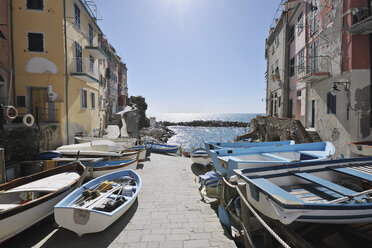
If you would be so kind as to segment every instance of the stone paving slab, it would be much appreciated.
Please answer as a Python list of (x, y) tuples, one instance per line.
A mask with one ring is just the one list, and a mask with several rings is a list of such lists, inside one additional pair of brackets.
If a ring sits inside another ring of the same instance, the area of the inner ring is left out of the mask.
[(150, 161), (144, 162), (137, 171), (142, 178), (143, 186), (138, 199), (127, 212), (112, 225), (103, 232), (92, 234), (87, 234), (80, 238), (73, 232), (56, 226), (51, 218), (20, 234), (3, 244), (7, 247), (77, 247), (82, 248), (87, 247), (91, 248), (96, 247), (133, 247), (138, 248), (143, 247), (147, 248), (178, 247), (236, 247), (234, 241), (229, 237), (220, 223), (217, 215), (210, 205), (202, 202), (195, 181), (195, 176), (191, 169), (191, 160), (187, 158), (169, 155), (151, 154)]

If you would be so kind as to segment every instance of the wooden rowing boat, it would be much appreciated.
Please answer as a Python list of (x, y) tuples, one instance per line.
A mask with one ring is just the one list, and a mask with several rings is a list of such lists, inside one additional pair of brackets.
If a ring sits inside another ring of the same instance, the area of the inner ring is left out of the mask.
[(75, 186), (82, 182), (85, 176), (85, 167), (79, 163), (70, 163), (70, 164), (41, 172), (29, 176), (16, 179), (0, 185), (0, 242), (4, 241), (38, 222), (49, 215), (53, 213), (53, 206), (71, 192)]
[[(99, 177), (85, 184), (74, 191), (56, 205), (54, 209), (55, 217), (56, 222), (61, 226), (74, 232), (80, 237), (84, 234), (99, 232), (104, 230), (114, 222), (128, 210), (137, 198), (141, 188), (141, 177), (132, 170), (123, 170)], [(97, 193), (92, 193), (99, 191), (99, 197)]]

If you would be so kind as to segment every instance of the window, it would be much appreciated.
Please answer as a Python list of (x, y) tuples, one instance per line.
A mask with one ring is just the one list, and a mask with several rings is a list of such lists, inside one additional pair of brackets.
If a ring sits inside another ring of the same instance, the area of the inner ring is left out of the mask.
[(44, 10), (44, 0), (27, 0), (26, 3), (26, 7), (27, 9), (36, 10)]
[(86, 109), (87, 107), (87, 90), (85, 89), (81, 89), (81, 108)]
[(95, 100), (95, 93), (93, 92), (91, 92), (91, 105), (92, 109), (95, 109), (96, 105)]
[(89, 58), (90, 66), (89, 66), (91, 74), (92, 73), (94, 73), (94, 59), (91, 55)]
[(273, 76), (274, 72), (274, 64), (272, 64), (271, 67), (271, 73)]
[(291, 60), (290, 58), (290, 64), (289, 73), (290, 77), (294, 76), (295, 74), (295, 59), (294, 56)]
[(278, 106), (280, 109), (281, 105), (281, 97), (279, 97), (278, 100)]
[(89, 24), (89, 46), (93, 46), (93, 36), (94, 36), (93, 32), (93, 28), (91, 24)]
[(311, 36), (317, 32), (318, 28), (318, 22), (317, 18), (318, 14), (318, 0), (312, 0), (311, 3), (311, 12), (310, 29), (310, 34)]
[(99, 99), (100, 108), (103, 109), (103, 96), (100, 96)]
[(17, 96), (16, 99), (17, 107), (26, 107), (26, 97), (24, 96)]
[(292, 42), (294, 38), (295, 29), (293, 24), (290, 28), (289, 39), (290, 37), (289, 41), (290, 39), (290, 42)]
[(44, 37), (43, 33), (28, 33), (28, 51), (39, 52), (44, 52)]
[(331, 92), (328, 92), (327, 95), (327, 114), (336, 114), (336, 96), (332, 95)]
[(302, 32), (303, 28), (303, 16), (302, 12), (301, 12), (298, 17), (297, 22), (297, 35), (298, 35)]
[(75, 49), (76, 65), (76, 72), (82, 72), (82, 48), (78, 42), (75, 42)]
[(275, 43), (276, 47), (278, 47), (280, 43), (279, 38), (279, 33), (277, 33), (275, 39)]
[(314, 41), (310, 46), (310, 69), (312, 73), (314, 73), (318, 72), (318, 61), (317, 63), (318, 57), (318, 41)]
[(79, 29), (80, 31), (80, 10), (76, 4), (75, 2), (74, 4), (74, 23), (75, 27)]
[(298, 73), (302, 72), (304, 69), (304, 49), (303, 49), (299, 51), (298, 56)]
[(302, 94), (302, 90), (301, 92), (300, 90), (296, 92), (297, 97), (301, 96)]

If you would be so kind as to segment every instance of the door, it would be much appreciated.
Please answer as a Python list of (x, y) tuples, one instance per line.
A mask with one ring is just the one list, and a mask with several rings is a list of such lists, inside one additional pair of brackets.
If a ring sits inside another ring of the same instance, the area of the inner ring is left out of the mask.
[(46, 110), (47, 102), (47, 89), (45, 88), (32, 88), (31, 91), (31, 98), (32, 110), (32, 114), (36, 119), (37, 117), (40, 122), (45, 122), (47, 119), (47, 108)]
[(314, 128), (315, 126), (315, 100), (312, 100), (312, 104), (311, 115), (311, 127)]

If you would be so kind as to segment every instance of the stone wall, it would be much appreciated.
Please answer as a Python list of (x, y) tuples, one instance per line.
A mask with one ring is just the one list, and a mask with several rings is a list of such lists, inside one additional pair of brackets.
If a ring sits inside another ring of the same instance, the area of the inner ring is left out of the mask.
[(19, 125), (12, 125), (4, 130), (0, 132), (0, 147), (5, 148), (5, 161), (20, 161), (29, 160), (35, 155), (42, 151), (53, 150), (62, 145), (61, 130), (59, 123), (54, 123), (52, 124), (40, 124), (40, 126), (27, 127)]
[(252, 119), (250, 123), (250, 131), (246, 134), (236, 137), (235, 140), (236, 141), (249, 138), (253, 140), (258, 140), (262, 142), (271, 141), (293, 140), (297, 143), (308, 143), (313, 141), (310, 136), (305, 129), (302, 124), (299, 120), (266, 116), (258, 116)]

